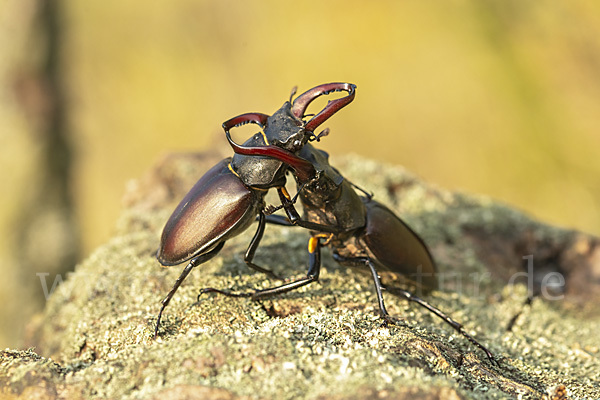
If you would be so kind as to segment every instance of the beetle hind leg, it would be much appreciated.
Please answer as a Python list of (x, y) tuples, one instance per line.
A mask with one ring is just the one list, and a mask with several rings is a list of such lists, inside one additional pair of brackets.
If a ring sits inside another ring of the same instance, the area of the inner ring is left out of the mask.
[(402, 297), (423, 307), (443, 320), (474, 345), (481, 349), (493, 365), (499, 366), (498, 362), (490, 351), (473, 337), (467, 333), (462, 324), (454, 320), (439, 309), (420, 298), (414, 295), (410, 292), (396, 287), (384, 287), (381, 283), (380, 278), (375, 268), (374, 262), (369, 257), (344, 257), (334, 252), (334, 258), (342, 264), (358, 266), (367, 266), (371, 272), (374, 282), (380, 311), (385, 321), (397, 325), (399, 321), (395, 318), (390, 316), (385, 307), (382, 291), (386, 290), (391, 293)]
[(491, 352), (471, 335), (467, 333), (462, 324), (454, 320), (439, 309), (420, 298), (405, 290), (395, 287), (388, 287), (389, 292), (405, 298), (410, 301), (417, 303), (443, 320), (474, 345), (483, 351), (492, 364), (499, 366), (499, 363)]
[(163, 312), (170, 302), (175, 293), (194, 267), (207, 261), (214, 257), (223, 247), (225, 242), (221, 242), (209, 252), (196, 257), (191, 259), (178, 278), (170, 291), (167, 295), (162, 301), (160, 310), (157, 319), (156, 326), (154, 332), (154, 338), (156, 339), (158, 336), (158, 332)]

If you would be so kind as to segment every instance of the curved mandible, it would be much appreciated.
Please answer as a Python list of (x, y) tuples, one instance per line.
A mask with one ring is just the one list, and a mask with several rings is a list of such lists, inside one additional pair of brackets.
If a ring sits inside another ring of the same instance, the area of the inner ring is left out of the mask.
[(269, 116), (265, 114), (259, 113), (246, 113), (230, 119), (224, 122), (222, 126), (226, 133), (228, 133), (230, 129), (244, 125), (249, 123), (253, 123), (258, 125), (264, 128), (265, 125)]
[(294, 170), (296, 175), (301, 182), (306, 182), (310, 180), (316, 175), (316, 171), (313, 165), (308, 161), (296, 155), (289, 151), (273, 145), (261, 146), (242, 146), (234, 142), (232, 139), (228, 129), (225, 130), (227, 140), (236, 154), (251, 156), (263, 156), (275, 159), (284, 163)]
[(292, 105), (292, 113), (301, 120), (309, 104), (318, 97), (338, 91), (344, 91), (349, 92), (347, 96), (335, 100), (329, 101), (325, 108), (318, 113), (309, 121), (305, 124), (304, 128), (309, 131), (312, 131), (342, 108), (352, 102), (355, 96), (356, 85), (349, 83), (330, 83), (317, 86), (307, 91), (296, 98)]

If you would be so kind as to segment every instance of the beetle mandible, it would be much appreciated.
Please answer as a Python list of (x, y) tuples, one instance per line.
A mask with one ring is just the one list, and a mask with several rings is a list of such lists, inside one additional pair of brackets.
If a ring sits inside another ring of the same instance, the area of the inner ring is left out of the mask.
[[(220, 251), (227, 240), (241, 233), (258, 217), (258, 228), (244, 256), (244, 261), (250, 268), (277, 278), (273, 272), (254, 264), (253, 259), (265, 229), (266, 217), (264, 196), (269, 188), (284, 187), (286, 180), (287, 165), (274, 157), (269, 157), (268, 152), (263, 156), (235, 154), (233, 158), (226, 158), (210, 169), (191, 189), (172, 213), (163, 230), (157, 259), (164, 267), (188, 262), (168, 294), (162, 301), (153, 336), (157, 337), (162, 314), (181, 284), (195, 267), (211, 259)], [(223, 127), (227, 133), (231, 128), (250, 123), (258, 124), (262, 131), (246, 141), (243, 146), (270, 146), (278, 151), (284, 149), (291, 154), (298, 151), (310, 140), (319, 138), (312, 132), (330, 117), (353, 100), (356, 86), (344, 83), (333, 83), (318, 86), (287, 102), (271, 116), (259, 113), (242, 114), (223, 123)], [(347, 96), (331, 101), (316, 115), (307, 122), (303, 120), (307, 106), (316, 98), (337, 91), (347, 91)]]

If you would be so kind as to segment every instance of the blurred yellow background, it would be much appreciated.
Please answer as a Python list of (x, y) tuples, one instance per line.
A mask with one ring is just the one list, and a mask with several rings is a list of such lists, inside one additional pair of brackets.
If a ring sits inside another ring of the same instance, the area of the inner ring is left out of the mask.
[[(176, 0), (172, 1), (62, 0), (58, 4), (59, 52), (59, 81), (64, 91), (64, 110), (73, 160), (70, 171), (74, 207), (83, 257), (109, 237), (120, 209), (120, 200), (127, 181), (140, 176), (162, 153), (174, 151), (205, 151), (225, 144), (220, 124), (230, 117), (249, 111), (272, 113), (287, 99), (293, 85), (301, 92), (324, 82), (345, 81), (358, 85), (356, 100), (327, 123), (332, 133), (321, 142), (323, 148), (335, 156), (351, 152), (389, 163), (403, 165), (429, 181), (448, 188), (486, 194), (514, 205), (545, 221), (600, 234), (600, 156), (600, 2), (595, 0), (549, 1), (498, 0), (406, 1), (236, 1)], [(40, 6), (37, 0), (8, 1), (14, 9)], [(24, 41), (31, 51), (44, 54), (47, 48)], [(21, 170), (35, 175), (40, 165), (33, 163)], [(21, 139), (2, 133), (3, 142), (15, 144)], [(15, 345), (15, 337), (8, 334), (0, 346)], [(2, 20), (20, 26), (6, 11)], [(2, 257), (15, 263), (19, 256)], [(39, 277), (29, 275), (39, 286)], [(15, 168), (3, 159), (6, 168)]]

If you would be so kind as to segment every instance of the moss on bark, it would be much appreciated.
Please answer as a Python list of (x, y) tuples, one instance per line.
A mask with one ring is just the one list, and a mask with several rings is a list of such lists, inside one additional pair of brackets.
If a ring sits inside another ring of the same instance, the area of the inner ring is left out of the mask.
[[(126, 205), (113, 238), (94, 252), (52, 296), (44, 312), (30, 326), (29, 340), (36, 350), (3, 352), (0, 359), (2, 395), (23, 399), (35, 392), (41, 398), (173, 398), (356, 399), (360, 398), (485, 399), (513, 397), (540, 398), (559, 393), (563, 384), (572, 398), (600, 398), (600, 364), (597, 338), (600, 322), (595, 306), (600, 265), (598, 239), (581, 233), (557, 228), (534, 221), (520, 212), (483, 197), (452, 193), (426, 184), (399, 167), (385, 166), (356, 157), (346, 157), (333, 161), (353, 182), (374, 192), (377, 199), (393, 208), (426, 240), (439, 264), (442, 289), (426, 295), (426, 299), (459, 321), (500, 359), (500, 368), (491, 364), (482, 352), (429, 312), (391, 295), (386, 295), (388, 310), (403, 321), (396, 326), (385, 326), (377, 313), (376, 299), (369, 276), (335, 264), (326, 252), (323, 257), (324, 270), (319, 283), (261, 302), (207, 295), (196, 301), (200, 287), (248, 289), (269, 287), (274, 282), (247, 269), (241, 257), (253, 235), (252, 229), (227, 243), (219, 256), (195, 269), (176, 294), (164, 315), (159, 340), (152, 337), (160, 302), (180, 273), (180, 267), (162, 268), (154, 258), (162, 226), (179, 199), (203, 172), (218, 160), (217, 156), (174, 155), (166, 157), (146, 176), (132, 183), (126, 196)], [(306, 271), (306, 230), (269, 225), (255, 262), (284, 276), (300, 276)], [(540, 282), (551, 272), (566, 278), (565, 292), (541, 292)], [(533, 293), (543, 293), (527, 305), (529, 282)], [(508, 281), (518, 273), (524, 284), (508, 285)], [(550, 301), (548, 297), (565, 295), (562, 300)], [(531, 271), (528, 259), (533, 254)]]

